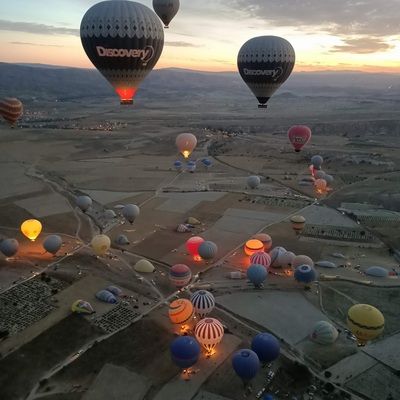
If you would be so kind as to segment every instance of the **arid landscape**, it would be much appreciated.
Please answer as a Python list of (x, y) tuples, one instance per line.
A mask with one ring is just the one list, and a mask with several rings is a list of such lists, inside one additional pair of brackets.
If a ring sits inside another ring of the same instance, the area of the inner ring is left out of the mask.
[[(345, 72), (296, 73), (271, 101), (267, 110), (261, 110), (236, 73), (204, 73), (175, 69), (155, 70), (140, 90), (133, 106), (121, 106), (102, 76), (92, 70), (0, 63), (0, 93), (3, 97), (12, 90), (24, 104), (24, 115), (13, 130), (3, 121), (0, 125), (0, 238), (17, 238), (20, 248), (15, 258), (0, 257), (0, 400), (98, 400), (114, 398), (128, 399), (232, 400), (261, 398), (263, 393), (272, 393), (277, 400), (367, 399), (400, 400), (400, 364), (397, 355), (400, 339), (400, 265), (400, 89), (399, 76)], [(202, 354), (198, 363), (188, 372), (182, 372), (171, 362), (169, 346), (177, 331), (168, 318), (168, 303), (178, 297), (188, 298), (197, 289), (206, 289), (214, 295), (217, 304), (211, 315), (224, 323), (225, 336), (212, 357)], [(243, 253), (244, 242), (260, 231), (272, 236), (273, 245), (312, 258), (319, 278), (307, 288), (294, 280), (292, 269), (272, 268), (263, 287), (257, 289), (245, 278), (250, 259)], [(248, 347), (254, 334), (269, 331), (281, 340), (281, 356), (271, 365), (264, 365), (247, 390), (231, 368), (231, 355), (239, 348)], [(360, 348), (346, 326), (347, 309), (358, 302), (375, 306), (385, 315), (385, 330), (379, 338)], [(183, 159), (176, 150), (175, 137), (186, 131), (196, 135), (198, 144), (190, 159), (198, 162), (195, 173), (174, 170), (174, 161)], [(311, 157), (319, 153), (324, 159), (323, 170), (335, 178), (329, 192), (321, 196), (303, 179), (308, 176)], [(218, 255), (211, 261), (193, 261), (184, 244), (194, 234), (218, 244)], [(337, 341), (328, 347), (315, 343), (309, 337), (315, 322), (329, 321), (340, 331)], [(313, 131), (312, 141), (299, 153), (294, 152), (287, 138), (287, 131), (293, 124), (307, 124)], [(169, 280), (170, 267), (179, 262), (190, 266), (193, 276), (190, 284), (180, 291)], [(113, 245), (105, 257), (95, 256), (89, 244), (93, 236), (102, 232), (110, 237)], [(44, 229), (34, 243), (20, 233), (20, 224), (28, 218), (40, 219)], [(97, 300), (95, 293), (111, 284), (120, 287), (125, 295), (114, 305)], [(46, 253), (41, 244), (49, 234), (61, 235), (64, 244), (56, 256)], [(71, 313), (71, 305), (77, 298), (90, 302), (97, 313), (85, 316)], [(133, 203), (140, 207), (140, 216), (130, 225), (121, 214), (121, 205)], [(156, 269), (150, 274), (136, 272), (134, 266), (139, 259), (151, 260)], [(290, 216), (303, 215), (307, 222), (301, 234), (293, 232)], [(89, 195), (94, 203), (85, 214), (75, 204), (78, 195)], [(182, 234), (175, 229), (191, 216), (200, 222)], [(387, 277), (368, 276), (366, 270), (375, 265), (388, 271)], [(247, 187), (248, 175), (259, 175), (262, 183), (255, 190)], [(123, 233), (129, 240), (129, 245), (116, 244), (116, 238)], [(205, 167), (199, 160), (210, 158), (212, 167)], [(329, 261), (334, 268), (319, 267), (321, 261)], [(110, 219), (107, 209), (116, 212)]]

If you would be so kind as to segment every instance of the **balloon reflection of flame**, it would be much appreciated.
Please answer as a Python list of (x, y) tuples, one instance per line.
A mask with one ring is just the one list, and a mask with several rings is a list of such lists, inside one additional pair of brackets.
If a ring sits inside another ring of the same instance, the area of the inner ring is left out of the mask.
[(182, 153), (182, 154), (186, 160), (189, 156), (190, 154), (190, 151), (186, 150), (185, 149)]

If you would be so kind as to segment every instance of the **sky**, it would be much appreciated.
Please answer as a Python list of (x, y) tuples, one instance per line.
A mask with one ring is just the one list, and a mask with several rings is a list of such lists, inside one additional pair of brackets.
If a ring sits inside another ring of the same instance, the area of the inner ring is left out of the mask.
[[(386, 0), (382, 2), (375, 0), (180, 0), (180, 10), (170, 25), (170, 29), (165, 31), (165, 47), (156, 68), (174, 67), (210, 71), (236, 71), (236, 56), (242, 44), (254, 36), (267, 35), (282, 36), (291, 42), (296, 52), (296, 71), (334, 70), (360, 70), (368, 72), (400, 72), (400, 0)], [(88, 8), (98, 2), (97, 0), (13, 0), (0, 2), (0, 45), (2, 50), (0, 58), (2, 62), (36, 63), (93, 68), (80, 43), (79, 28), (82, 17)], [(152, 0), (142, 0), (140, 2), (151, 7)]]

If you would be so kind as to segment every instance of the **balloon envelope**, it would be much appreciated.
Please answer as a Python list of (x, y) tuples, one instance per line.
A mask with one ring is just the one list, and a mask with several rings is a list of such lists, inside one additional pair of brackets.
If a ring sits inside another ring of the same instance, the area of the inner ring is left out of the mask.
[(199, 255), (203, 260), (210, 260), (216, 257), (218, 249), (217, 245), (213, 242), (209, 241), (205, 241), (200, 244), (198, 249)]
[(285, 248), (280, 246), (277, 246), (272, 249), (269, 254), (271, 258), (271, 266), (276, 268), (281, 266), (280, 263), (280, 258), (287, 252)]
[(128, 204), (124, 206), (122, 210), (122, 214), (126, 220), (132, 224), (137, 217), (138, 217), (140, 213), (140, 209), (137, 205), (133, 204)]
[(256, 239), (261, 241), (264, 245), (264, 250), (267, 251), (271, 248), (272, 244), (272, 240), (271, 236), (265, 233), (258, 233), (253, 236), (252, 239)]
[(0, 242), (0, 250), (6, 257), (10, 257), (14, 256), (17, 252), (19, 247), (19, 242), (15, 239), (5, 239)]
[(237, 62), (239, 72), (242, 78), (258, 100), (260, 104), (259, 107), (265, 106), (269, 99), (281, 85), (285, 82), (292, 72), (295, 62), (295, 53), (293, 48), (289, 42), (281, 37), (273, 36), (260, 36), (248, 40), (241, 48), (238, 55)]
[(41, 222), (35, 219), (31, 219), (24, 221), (21, 225), (21, 231), (26, 237), (32, 241), (34, 241), (40, 234), (42, 229), (42, 225)]
[(177, 13), (179, 9), (180, 4), (180, 0), (153, 0), (153, 8), (156, 13), (165, 25), (165, 28), (168, 28), (171, 21)]
[(330, 323), (326, 321), (318, 321), (314, 326), (310, 338), (315, 342), (323, 345), (327, 345), (331, 344), (335, 342), (338, 336), (338, 332), (336, 328)]
[(319, 155), (314, 155), (311, 159), (311, 163), (314, 168), (319, 170), (320, 169), (323, 162), (323, 157)]
[(237, 375), (245, 381), (248, 381), (254, 378), (257, 374), (260, 368), (260, 361), (257, 355), (254, 351), (247, 349), (241, 349), (234, 353), (232, 360), (232, 364), (233, 368)]
[(181, 288), (185, 286), (190, 282), (192, 275), (191, 269), (186, 265), (184, 264), (176, 264), (170, 268), (169, 277), (170, 281), (178, 288)]
[(250, 263), (252, 264), (256, 264), (264, 266), (264, 267), (268, 272), (268, 269), (271, 264), (271, 258), (268, 253), (267, 253), (263, 251), (261, 251), (254, 253), (250, 258)]
[(202, 237), (198, 236), (193, 236), (186, 241), (186, 248), (189, 253), (193, 256), (195, 260), (199, 260), (202, 258), (200, 258), (198, 250), (200, 245), (205, 241)]
[(247, 179), (247, 186), (252, 189), (254, 189), (258, 188), (261, 182), (260, 177), (258, 176), (252, 175), (254, 176), (249, 176)]
[(288, 132), (288, 138), (296, 152), (299, 152), (302, 148), (302, 147), (308, 143), (311, 138), (311, 130), (308, 126), (300, 125), (295, 125), (290, 128)]
[(106, 253), (109, 249), (111, 245), (111, 241), (109, 237), (105, 235), (101, 234), (93, 237), (91, 244), (93, 251), (97, 256), (101, 256), (106, 254)]
[(114, 294), (113, 294), (107, 290), (101, 290), (96, 293), (96, 298), (101, 301), (108, 303), (113, 304), (117, 303), (117, 299)]
[(224, 334), (224, 330), (223, 326), (220, 321), (214, 318), (206, 318), (201, 320), (196, 324), (195, 331), (195, 335), (198, 342), (210, 353), (222, 340)]
[(162, 26), (155, 13), (147, 7), (139, 3), (131, 1), (121, 0), (117, 1), (103, 1), (96, 4), (87, 11), (82, 20), (80, 28), (80, 33), (82, 45), (89, 59), (114, 88), (120, 98), (121, 104), (132, 104), (134, 96), (141, 82), (151, 71), (160, 57), (164, 43), (164, 34)]
[(184, 369), (190, 367), (196, 363), (199, 357), (200, 353), (200, 346), (194, 337), (190, 336), (181, 336), (173, 340), (170, 346), (170, 350), (172, 361), (179, 367)]
[(292, 266), (295, 268), (301, 265), (308, 265), (312, 267), (314, 266), (314, 264), (313, 260), (309, 257), (305, 255), (298, 255), (293, 259)]
[(209, 291), (205, 290), (201, 290), (194, 292), (191, 296), (190, 300), (194, 307), (195, 313), (201, 317), (199, 318), (203, 318), (207, 315), (214, 309), (215, 305), (215, 299), (213, 295)]
[(135, 271), (143, 273), (152, 273), (155, 269), (154, 265), (149, 261), (145, 259), (142, 259), (137, 262), (134, 267)]
[(251, 283), (253, 283), (255, 287), (258, 287), (262, 285), (262, 284), (267, 278), (268, 273), (266, 268), (262, 265), (256, 264), (252, 264), (247, 270), (247, 277)]
[(84, 212), (85, 212), (90, 208), (92, 204), (92, 200), (89, 196), (83, 195), (76, 197), (76, 203), (79, 208)]
[(118, 287), (113, 285), (109, 285), (105, 290), (106, 290), (113, 294), (114, 296), (119, 297), (123, 295), (123, 294), (122, 290)]
[(19, 100), (15, 98), (5, 98), (1, 100), (0, 101), (0, 115), (13, 127), (18, 119), (20, 118), (23, 112), (23, 106), (20, 100)]
[(178, 151), (185, 157), (183, 158), (188, 158), (195, 148), (197, 144), (197, 140), (196, 136), (190, 133), (182, 133), (177, 136), (176, 141), (176, 145), (178, 149)]
[(299, 282), (307, 284), (312, 282), (316, 280), (317, 276), (316, 272), (312, 266), (306, 265), (300, 265), (295, 269), (294, 276), (295, 280)]
[(184, 324), (188, 322), (193, 318), (194, 312), (194, 308), (191, 302), (187, 299), (177, 299), (170, 303), (169, 310), (169, 317), (172, 323), (177, 324)]
[(258, 333), (253, 339), (251, 345), (252, 350), (256, 353), (260, 361), (264, 363), (269, 363), (277, 359), (280, 353), (280, 343), (278, 339), (274, 335), (267, 333)]
[(77, 300), (72, 304), (71, 308), (72, 312), (74, 312), (78, 314), (91, 314), (95, 311), (94, 310), (90, 303), (86, 301), (82, 300)]
[(62, 238), (58, 235), (49, 235), (45, 240), (43, 243), (43, 246), (46, 251), (54, 255), (58, 252), (62, 245)]

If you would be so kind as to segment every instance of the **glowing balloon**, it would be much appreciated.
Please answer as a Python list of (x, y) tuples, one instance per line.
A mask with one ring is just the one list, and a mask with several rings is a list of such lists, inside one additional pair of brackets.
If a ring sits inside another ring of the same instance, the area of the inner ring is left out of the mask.
[(257, 239), (251, 239), (246, 242), (244, 247), (244, 251), (246, 255), (251, 256), (256, 253), (264, 250), (264, 243)]
[(18, 251), (19, 245), (18, 241), (15, 239), (5, 239), (0, 242), (0, 251), (7, 257), (11, 257), (15, 255)]
[(325, 192), (327, 188), (327, 184), (326, 180), (322, 179), (316, 179), (315, 183), (314, 184), (315, 188), (317, 192), (317, 193), (321, 194)]
[(21, 226), (21, 231), (24, 235), (25, 236), (32, 241), (34, 241), (40, 234), (42, 229), (42, 225), (41, 222), (35, 219), (30, 219), (25, 221), (24, 221)]
[(295, 125), (290, 128), (288, 132), (288, 136), (289, 140), (294, 148), (296, 152), (300, 152), (303, 146), (307, 144), (311, 138), (312, 132), (311, 134), (311, 130), (308, 126), (300, 125)]
[(93, 237), (91, 244), (93, 251), (97, 256), (102, 256), (106, 254), (109, 249), (111, 245), (111, 241), (109, 237), (105, 235), (101, 234)]
[(23, 112), (23, 106), (20, 100), (19, 100), (15, 98), (5, 98), (1, 100), (0, 101), (0, 115), (13, 127), (18, 119), (20, 118)]
[(190, 280), (191, 280), (192, 274), (190, 269), (187, 265), (183, 264), (177, 264), (173, 266), (172, 266), (169, 273), (169, 278), (172, 284), (173, 283), (177, 288), (181, 288), (189, 284)]
[(43, 243), (43, 246), (46, 251), (54, 255), (59, 251), (62, 245), (62, 238), (58, 235), (48, 235)]
[(224, 330), (223, 326), (220, 321), (214, 318), (206, 318), (201, 320), (196, 324), (195, 331), (195, 336), (198, 342), (205, 348), (208, 353), (212, 352), (216, 346), (220, 343), (222, 339), (224, 334)]
[(120, 98), (121, 104), (131, 104), (139, 85), (151, 71), (160, 57), (164, 43), (164, 34), (162, 26), (155, 13), (147, 7), (137, 2), (123, 0), (115, 1), (110, 0), (98, 3), (91, 7), (83, 17), (80, 28), (80, 34), (83, 47), (89, 59), (114, 88)]
[(185, 299), (177, 299), (170, 303), (169, 310), (169, 317), (172, 323), (181, 325), (187, 323), (191, 321), (194, 315), (194, 308), (192, 304), (189, 300)]
[(297, 234), (301, 233), (301, 232), (304, 228), (306, 220), (303, 216), (299, 215), (295, 215), (291, 217), (290, 220), (292, 224), (292, 228), (296, 233)]
[(347, 319), (347, 325), (352, 333), (357, 339), (360, 345), (365, 345), (367, 342), (376, 338), (383, 332), (385, 321), (383, 314), (376, 308), (370, 305), (364, 304), (355, 304), (348, 310)]
[(293, 48), (289, 42), (282, 38), (274, 36), (260, 36), (248, 40), (241, 48), (238, 55), (237, 62), (239, 72), (242, 78), (258, 100), (260, 108), (266, 107), (266, 103), (279, 87), (285, 82), (292, 72), (295, 62), (295, 53)]
[(171, 21), (177, 13), (179, 9), (180, 4), (180, 0), (153, 0), (153, 8), (156, 13), (165, 25), (166, 26), (163, 27), (168, 28)]
[(198, 251), (199, 247), (204, 241), (203, 237), (198, 236), (194, 236), (190, 238), (189, 238), (186, 243), (186, 248), (189, 253), (193, 256), (194, 260), (198, 261), (202, 259), (199, 255)]
[(199, 290), (192, 294), (190, 299), (194, 307), (196, 313), (200, 318), (204, 318), (207, 315), (214, 309), (215, 305), (215, 299), (213, 295), (209, 291), (203, 290)]
[(195, 148), (197, 144), (197, 140), (196, 136), (190, 133), (182, 133), (177, 136), (176, 141), (176, 145), (178, 149), (178, 151), (185, 157), (183, 158), (188, 158)]

